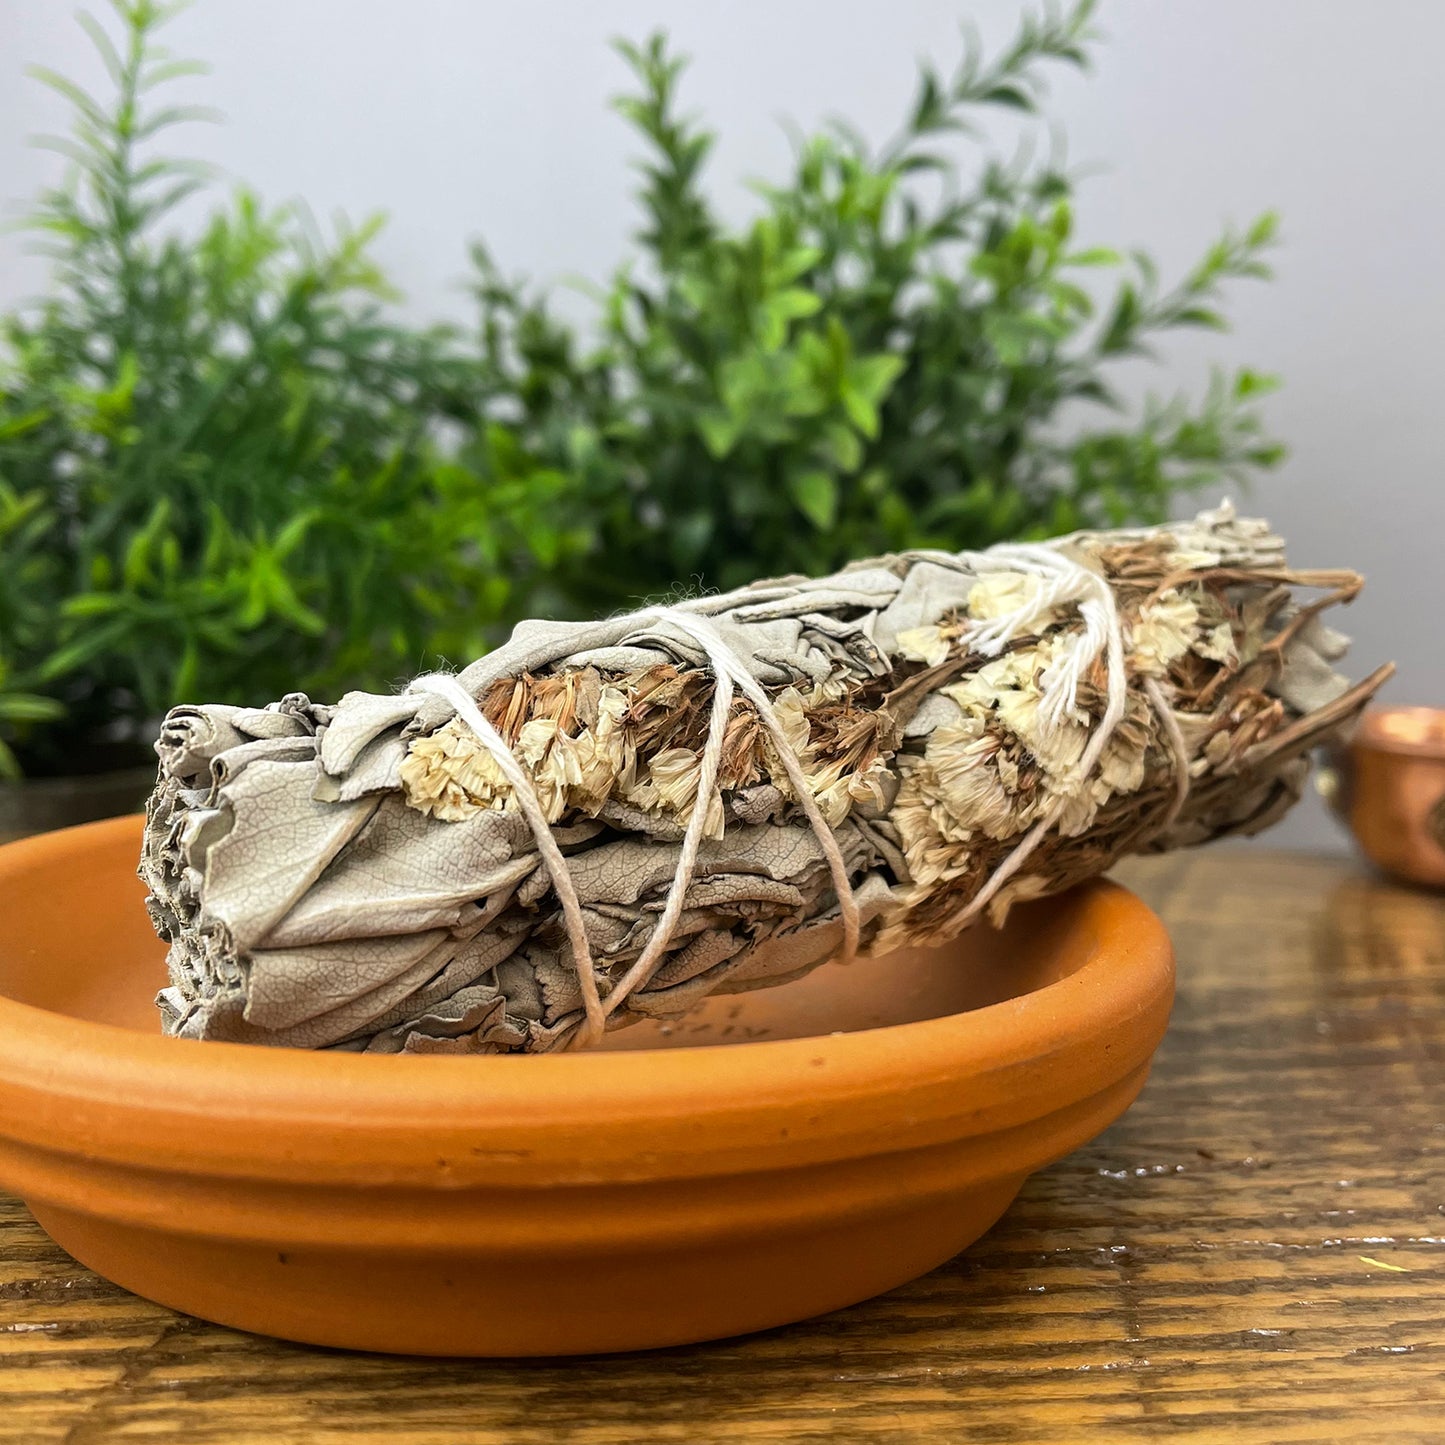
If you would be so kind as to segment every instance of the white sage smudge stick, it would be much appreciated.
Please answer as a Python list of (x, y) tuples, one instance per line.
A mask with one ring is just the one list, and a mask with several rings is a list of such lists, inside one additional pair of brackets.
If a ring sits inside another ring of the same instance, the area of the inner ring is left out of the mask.
[(916, 552), (862, 562), (824, 579), (790, 577), (592, 623), (523, 623), (508, 644), (455, 675), (422, 676), (394, 697), (355, 692), (328, 706), (295, 693), (265, 708), (177, 707), (164, 722), (140, 868), (172, 977), (159, 999), (165, 1030), (187, 1037), (380, 1052), (474, 1053), (583, 1047), (628, 1021), (680, 1015), (708, 994), (785, 983), (830, 958), (944, 941), (975, 921), (1104, 871), (1121, 855), (1260, 830), (1298, 799), (1312, 746), (1351, 723), (1390, 669), (1353, 686), (1332, 667), (1346, 646), (1320, 614), (1360, 590), (1355, 573), (1289, 570), (1280, 538), (1225, 506), (1189, 522), (962, 554)]

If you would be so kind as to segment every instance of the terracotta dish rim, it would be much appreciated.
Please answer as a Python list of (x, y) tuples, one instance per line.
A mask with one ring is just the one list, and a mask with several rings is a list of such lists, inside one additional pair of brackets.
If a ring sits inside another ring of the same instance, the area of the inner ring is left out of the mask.
[[(27, 1146), (160, 1171), (281, 1182), (388, 1184), (438, 1188), (674, 1179), (857, 1158), (1012, 1129), (1098, 1092), (1148, 1065), (1172, 995), (1173, 955), (1163, 924), (1141, 900), (1117, 883), (1095, 879), (1071, 896), (1095, 937), (1087, 959), (1069, 975), (1011, 999), (932, 1019), (822, 1036), (628, 1052), (531, 1056), (377, 1056), (174, 1039), (68, 1016), (0, 996), (0, 1137)], [(139, 827), (133, 815), (32, 837), (0, 847), (0, 883), (15, 871), (60, 860), (84, 831), (97, 844)], [(817, 1112), (797, 1128), (800, 1091), (818, 1102)], [(486, 1144), (477, 1146), (477, 1120), (486, 1119)]]

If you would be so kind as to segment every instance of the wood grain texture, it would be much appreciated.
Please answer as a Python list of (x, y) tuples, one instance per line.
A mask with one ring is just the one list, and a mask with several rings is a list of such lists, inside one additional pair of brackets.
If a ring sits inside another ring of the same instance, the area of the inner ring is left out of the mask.
[(1005, 1442), (1223, 1440), (1262, 1445), (1373, 1440), (1397, 1445), (1445, 1439), (1445, 897), (1395, 888), (1346, 861), (1219, 850), (1132, 864), (1122, 875), (1164, 913), (1180, 953), (1180, 1001), (1152, 1078), (1132, 1113), (1092, 1145), (1034, 1177), (1005, 1219), (977, 1245), (928, 1277), (873, 1301), (810, 1323), (722, 1344), (576, 1362), (460, 1363), (390, 1359), (286, 1345), (207, 1325), (128, 1296), (73, 1263), (45, 1238), (18, 1202), (0, 1197), (0, 1442), (33, 1445), (182, 1441), (189, 1445), (274, 1445), (380, 1439), (399, 1445), (630, 1445), (634, 1442)]

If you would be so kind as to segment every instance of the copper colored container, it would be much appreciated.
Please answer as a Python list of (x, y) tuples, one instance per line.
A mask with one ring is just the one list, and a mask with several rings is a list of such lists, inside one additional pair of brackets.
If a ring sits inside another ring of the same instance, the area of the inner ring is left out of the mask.
[(1321, 791), (1349, 826), (1364, 853), (1381, 868), (1407, 881), (1434, 887), (1445, 887), (1445, 708), (1393, 707), (1368, 711), (1350, 744), (1333, 754), (1330, 767), (1321, 775)]

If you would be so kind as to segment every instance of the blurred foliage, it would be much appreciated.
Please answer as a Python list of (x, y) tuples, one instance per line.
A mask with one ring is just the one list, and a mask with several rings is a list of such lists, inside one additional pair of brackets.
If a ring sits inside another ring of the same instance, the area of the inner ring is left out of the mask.
[(821, 572), (874, 552), (920, 546), (979, 547), (1006, 538), (1165, 518), (1172, 497), (1275, 462), (1279, 450), (1263, 438), (1253, 400), (1272, 383), (1249, 371), (1217, 379), (1199, 402), (1152, 403), (1127, 417), (1109, 375), (1112, 362), (1148, 355), (1151, 340), (1171, 328), (1224, 328), (1219, 292), (1231, 278), (1264, 276), (1274, 217), (1222, 237), (1175, 287), (1163, 288), (1150, 258), (1073, 244), (1073, 178), (1047, 161), (980, 159), (970, 174), (947, 141), (976, 135), (980, 112), (1037, 113), (1047, 64), (1085, 65), (1091, 6), (1025, 18), (1013, 42), (992, 60), (973, 42), (948, 78), (925, 67), (899, 137), (878, 151), (843, 123), (799, 140), (793, 172), (783, 184), (759, 186), (760, 214), (739, 229), (720, 220), (700, 183), (715, 136), (679, 112), (680, 61), (659, 35), (643, 47), (620, 45), (639, 87), (617, 106), (645, 142), (637, 255), (619, 270), (601, 306), (601, 345), (591, 346), (477, 249), (489, 398), (504, 403), (516, 453), (577, 478), (598, 542), (559, 569), (563, 593), (596, 611), (683, 583), (728, 587), (768, 573)]
[(51, 140), (76, 166), (34, 215), (57, 263), (54, 296), (33, 312), (5, 319), (0, 347), (0, 728), (30, 767), (76, 766), (76, 743), (147, 727), (162, 708), (183, 697), (259, 702), (300, 687), (326, 698), (351, 685), (382, 686), (438, 657), (468, 658), (520, 614), (595, 614), (681, 587), (729, 587), (769, 573), (824, 571), (871, 552), (920, 546), (981, 547), (999, 539), (1164, 518), (1174, 496), (1276, 461), (1253, 403), (1271, 382), (1249, 371), (1217, 377), (1202, 398), (1124, 408), (1113, 369), (1171, 328), (1223, 328), (1220, 289), (1232, 278), (1264, 276), (1273, 217), (1221, 237), (1177, 284), (1165, 288), (1147, 255), (1077, 247), (1073, 239), (1073, 177), (1045, 159), (957, 155), (986, 112), (1038, 113), (1046, 66), (1086, 64), (1091, 4), (1026, 17), (1011, 44), (991, 59), (973, 42), (951, 76), (925, 69), (898, 139), (877, 150), (842, 123), (799, 140), (791, 176), (759, 188), (756, 217), (736, 228), (720, 219), (701, 184), (714, 135), (678, 110), (682, 64), (662, 38), (619, 47), (637, 81), (617, 107), (645, 142), (636, 251), (599, 298), (597, 324), (580, 330), (475, 246), (477, 333), (407, 329), (385, 315), (386, 288), (367, 251), (374, 224), (324, 243), (299, 211), (266, 211), (245, 193), (188, 242), (157, 228), (207, 178), (188, 162), (151, 155), (149, 139), (194, 111), (145, 107), (153, 89), (196, 68), (166, 56), (153, 33), (170, 12), (149, 0), (119, 0), (125, 48), (83, 16), (116, 84), (108, 110), (63, 77), (41, 73), (75, 107), (72, 135)]
[(577, 538), (557, 524), (556, 489), (541, 469), (509, 482), (498, 467), (471, 467), (464, 456), (483, 423), (476, 410), (475, 364), (444, 329), (410, 330), (386, 318), (387, 287), (367, 251), (376, 223), (325, 240), (299, 209), (269, 210), (243, 192), (188, 240), (166, 230), (173, 210), (208, 183), (195, 163), (156, 154), (153, 139), (200, 112), (154, 102), (156, 90), (200, 67), (170, 58), (155, 33), (175, 7), (121, 0), (121, 48), (89, 17), (82, 17), (115, 86), (107, 105), (55, 73), (35, 72), (70, 102), (71, 133), (40, 139), (73, 163), (65, 183), (42, 196), (29, 222), (54, 264), (54, 286), (45, 302), (0, 320), (0, 771), (82, 771), (123, 754), (173, 701), (190, 698), (259, 703), (299, 688), (330, 698), (353, 686), (383, 686), (442, 658), (469, 660), (520, 605), (513, 583), (557, 559)]

